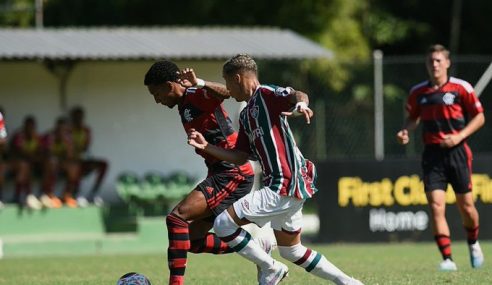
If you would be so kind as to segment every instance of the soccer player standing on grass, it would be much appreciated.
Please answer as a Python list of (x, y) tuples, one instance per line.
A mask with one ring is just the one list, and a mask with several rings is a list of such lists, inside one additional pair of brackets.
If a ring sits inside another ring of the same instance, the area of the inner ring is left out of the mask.
[(467, 236), (472, 268), (482, 267), (484, 257), (478, 241), (479, 223), (479, 215), (475, 207), (472, 192), (471, 174), (472, 152), (465, 140), (483, 126), (485, 120), (481, 103), (475, 95), (473, 88), (468, 82), (452, 77), (448, 77), (448, 70), (450, 66), (449, 51), (441, 45), (432, 45), (427, 52), (426, 65), (430, 79), (416, 85), (411, 89), (406, 106), (408, 116), (402, 128), (397, 134), (398, 143), (405, 144), (409, 142), (409, 130), (414, 130), (421, 120), (423, 125), (423, 138), (425, 146), (422, 158), (423, 177), (426, 195), (431, 211), (434, 237), (443, 259), (439, 266), (442, 271), (454, 271), (458, 269), (452, 259), (450, 231), (445, 216), (445, 193), (448, 183), (451, 184), (456, 195), (456, 201)]
[[(229, 163), (218, 159), (198, 149), (196, 153), (203, 157), (208, 170), (208, 177), (204, 180), (179, 203), (166, 218), (169, 238), (168, 259), (168, 264), (170, 272), (169, 285), (183, 285), (187, 259), (187, 252), (221, 254), (234, 252), (231, 248), (213, 233), (209, 233), (215, 218), (235, 201), (249, 193), (253, 185), (254, 172), (250, 163), (246, 161), (236, 164)], [(194, 71), (188, 68), (180, 72), (177, 66), (172, 62), (164, 60), (154, 63), (145, 76), (144, 83), (154, 98), (156, 103), (164, 105), (172, 109), (177, 105), (179, 114), (184, 128), (187, 133), (191, 128), (201, 131), (212, 144), (220, 148), (229, 149), (235, 147), (237, 134), (232, 127), (230, 118), (222, 105), (223, 100), (229, 97), (229, 93), (224, 85), (196, 78)], [(265, 247), (270, 246), (265, 243)]]
[(261, 165), (264, 177), (263, 182), (264, 187), (257, 191), (253, 191), (242, 198), (217, 217), (214, 224), (214, 229), (218, 236), (242, 256), (261, 267), (260, 285), (266, 284), (271, 285), (278, 284), (288, 273), (287, 266), (275, 260), (251, 240), (250, 234), (239, 226), (253, 222), (261, 227), (270, 222), (273, 229), (281, 256), (319, 277), (332, 281), (336, 284), (362, 284), (361, 282), (348, 276), (331, 263), (321, 254), (301, 244), (302, 208), (305, 200), (310, 198), (317, 190), (314, 185), (316, 176), (314, 165), (302, 155), (296, 145), (286, 117), (293, 114), (292, 107), (297, 112), (302, 114), (309, 124), (313, 113), (308, 107), (308, 96), (289, 87), (285, 88), (263, 85), (259, 83), (257, 76), (257, 65), (249, 55), (239, 54), (230, 59), (223, 65), (223, 76), (231, 96), (238, 101), (246, 101), (247, 105), (240, 113), (240, 130), (236, 146), (232, 149), (220, 148), (212, 144), (208, 138), (195, 130), (189, 131), (188, 142), (198, 150), (223, 160), (239, 164), (246, 162), (252, 156), (257, 158)]

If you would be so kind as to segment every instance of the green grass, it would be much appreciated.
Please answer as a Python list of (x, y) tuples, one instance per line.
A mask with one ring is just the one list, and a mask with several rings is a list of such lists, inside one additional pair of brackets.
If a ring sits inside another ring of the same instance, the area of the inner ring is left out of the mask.
[[(437, 272), (439, 256), (434, 243), (372, 244), (350, 244), (312, 245), (312, 248), (322, 252), (331, 261), (347, 273), (360, 279), (366, 284), (464, 284), (471, 285), (492, 284), (492, 261), (487, 260), (483, 268), (474, 270), (470, 268), (467, 249), (464, 242), (454, 242), (453, 247), (453, 255), (459, 270), (455, 272)], [(150, 255), (108, 255), (98, 256), (11, 258), (0, 260), (0, 284), (26, 285), (30, 284), (43, 285), (102, 285), (115, 284), (118, 277), (128, 272), (135, 271), (145, 274), (155, 285), (167, 284), (167, 263), (164, 253)], [(190, 253), (186, 278), (187, 284), (198, 285), (225, 285), (256, 284), (256, 270), (254, 265), (235, 254), (220, 256), (206, 254), (196, 255)], [(293, 264), (287, 263), (291, 271), (289, 277), (281, 284), (310, 284), (330, 284), (307, 273)], [(481, 242), (486, 258), (492, 257), (492, 242)], [(279, 259), (277, 251), (273, 255)]]

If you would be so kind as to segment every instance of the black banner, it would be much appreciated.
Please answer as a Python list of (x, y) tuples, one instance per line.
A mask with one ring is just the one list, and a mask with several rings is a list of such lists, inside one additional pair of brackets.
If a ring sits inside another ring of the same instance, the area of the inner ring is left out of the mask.
[[(345, 160), (317, 163), (318, 179), (317, 183), (319, 190), (315, 197), (318, 204), (320, 223), (320, 229), (318, 238), (320, 242), (347, 241), (367, 242), (384, 241), (412, 241), (433, 240), (431, 229), (431, 218), (421, 180), (421, 173), (420, 160), (398, 159), (392, 159), (383, 161), (367, 160)], [(472, 179), (475, 204), (480, 216), (480, 239), (492, 239), (492, 224), (489, 219), (492, 215), (492, 156), (474, 157)], [(455, 204), (455, 196), (450, 185), (446, 193), (446, 215), (453, 240), (466, 240), (466, 233), (462, 225), (460, 214)]]

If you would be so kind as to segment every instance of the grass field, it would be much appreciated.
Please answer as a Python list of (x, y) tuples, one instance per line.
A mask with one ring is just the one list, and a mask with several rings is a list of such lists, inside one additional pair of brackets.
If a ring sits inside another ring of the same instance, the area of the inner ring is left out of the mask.
[[(464, 242), (454, 242), (453, 247), (453, 255), (458, 267), (458, 272), (440, 272), (436, 270), (440, 258), (433, 243), (373, 244), (351, 244), (313, 245), (312, 248), (322, 252), (330, 260), (349, 274), (361, 279), (365, 284), (452, 284), (481, 285), (492, 284), (492, 263), (488, 259), (482, 269), (470, 269), (467, 249)], [(132, 271), (136, 271), (144, 274), (155, 284), (167, 284), (168, 273), (164, 252), (146, 255), (106, 255), (98, 256), (11, 258), (0, 260), (0, 284), (26, 285), (30, 284), (43, 285), (102, 285), (115, 284), (119, 276)], [(234, 254), (219, 256), (204, 254), (198, 255), (190, 254), (186, 278), (187, 284), (198, 285), (244, 285), (256, 284), (256, 270), (254, 265)], [(304, 284), (329, 284), (309, 274), (289, 262), (290, 276), (281, 284)], [(481, 242), (486, 257), (492, 257), (492, 242)], [(279, 258), (278, 252), (274, 252), (274, 256)]]

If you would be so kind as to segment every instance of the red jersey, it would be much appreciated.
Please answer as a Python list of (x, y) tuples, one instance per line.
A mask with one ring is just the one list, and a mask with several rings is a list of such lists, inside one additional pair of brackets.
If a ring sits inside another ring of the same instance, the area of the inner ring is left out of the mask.
[[(182, 123), (184, 128), (187, 133), (192, 128), (203, 134), (206, 140), (212, 144), (225, 149), (231, 149), (235, 147), (237, 136), (237, 132), (233, 129), (231, 121), (227, 113), (222, 104), (222, 100), (207, 95), (207, 89), (187, 88), (183, 97), (183, 101), (179, 104), (178, 108)], [(215, 172), (225, 170), (229, 170), (233, 171), (237, 169), (236, 165), (223, 161), (219, 160), (213, 156), (208, 154), (201, 150), (195, 149), (196, 153), (203, 157), (209, 170), (209, 175)], [(250, 164), (246, 163), (239, 167), (240, 171), (245, 175), (253, 175), (254, 173)]]
[(420, 118), (423, 128), (423, 140), (426, 145), (436, 144), (440, 144), (446, 135), (451, 134), (456, 134), (465, 127), (469, 118), (472, 118), (483, 111), (483, 107), (475, 94), (472, 86), (466, 81), (452, 77), (450, 77), (447, 83), (436, 90), (429, 81), (422, 82), (414, 86), (411, 90), (408, 98), (406, 107), (410, 119), (415, 120)]

